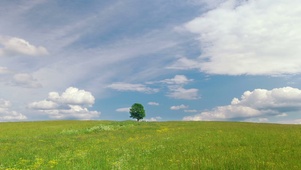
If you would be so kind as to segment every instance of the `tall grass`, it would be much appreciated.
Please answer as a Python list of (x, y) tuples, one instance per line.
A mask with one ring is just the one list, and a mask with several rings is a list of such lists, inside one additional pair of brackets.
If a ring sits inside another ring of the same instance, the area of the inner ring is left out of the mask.
[(301, 169), (301, 126), (293, 125), (262, 124), (222, 122), (139, 122), (127, 121), (123, 122), (103, 121), (47, 121), (43, 122), (0, 123), (0, 170), (35, 169), (77, 169), (81, 170), (102, 169), (197, 169)]

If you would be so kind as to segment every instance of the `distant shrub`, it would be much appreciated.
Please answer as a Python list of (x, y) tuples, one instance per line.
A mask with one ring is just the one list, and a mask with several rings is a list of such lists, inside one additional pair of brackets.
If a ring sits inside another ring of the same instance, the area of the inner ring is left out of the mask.
[(65, 134), (70, 135), (77, 134), (80, 132), (78, 130), (70, 129), (65, 129), (59, 134)]
[(59, 134), (72, 135), (77, 134), (90, 133), (102, 131), (112, 131), (127, 127), (133, 126), (133, 124), (127, 123), (123, 123), (121, 124), (109, 125), (105, 125), (103, 124), (95, 126), (88, 128), (78, 130), (72, 129), (65, 129)]
[(99, 126), (95, 126), (90, 128), (85, 129), (85, 132), (89, 133), (93, 132), (102, 131), (109, 131), (116, 130), (116, 126), (108, 125), (97, 125)]

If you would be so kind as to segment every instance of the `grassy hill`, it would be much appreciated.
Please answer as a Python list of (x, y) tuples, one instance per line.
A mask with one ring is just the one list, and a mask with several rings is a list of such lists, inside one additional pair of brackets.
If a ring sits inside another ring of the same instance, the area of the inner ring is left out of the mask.
[(44, 121), (42, 122), (30, 122), (0, 123), (0, 170), (33, 169), (77, 169), (81, 170), (104, 169), (198, 169), (301, 169), (301, 126), (295, 125), (262, 124), (250, 123), (214, 122), (140, 122), (126, 121), (122, 122), (106, 121)]

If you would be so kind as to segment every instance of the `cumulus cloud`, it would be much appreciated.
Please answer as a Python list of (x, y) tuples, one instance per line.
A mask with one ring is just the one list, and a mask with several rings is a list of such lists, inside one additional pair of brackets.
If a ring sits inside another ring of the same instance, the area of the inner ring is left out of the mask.
[(301, 1), (297, 0), (254, 0), (250, 1), (228, 0), (224, 3), (196, 18), (184, 25), (184, 29), (197, 35), (200, 42), (202, 54), (199, 58), (195, 59), (181, 58), (169, 68), (184, 69), (199, 69), (203, 72), (211, 74), (216, 74), (239, 75), (243, 74), (252, 75), (276, 75), (301, 73), (301, 49), (299, 47), (301, 36), (301, 20), (300, 11)]
[(2, 99), (0, 99), (0, 122), (5, 121), (15, 121), (26, 120), (27, 118), (26, 116), (21, 113), (19, 113), (16, 111), (14, 111), (10, 110), (12, 105), (12, 103), (10, 101)]
[(194, 120), (198, 121), (203, 120), (223, 120), (240, 119), (244, 119), (246, 118), (260, 116), (264, 114), (264, 113), (259, 112), (261, 111), (249, 107), (232, 105), (229, 105), (225, 106), (221, 106), (217, 107), (210, 111), (203, 112), (197, 115), (184, 117), (184, 120)]
[(18, 73), (20, 74), (15, 74), (13, 77), (13, 79), (12, 84), (14, 85), (23, 87), (28, 88), (38, 88), (42, 87), (42, 83), (41, 85), (36, 79), (34, 79), (32, 75), (24, 73)]
[(148, 102), (148, 105), (155, 106), (159, 106), (159, 103), (155, 102)]
[(0, 49), (0, 56), (14, 56), (18, 55), (35, 56), (40, 56), (47, 55), (48, 53), (47, 49), (45, 47), (39, 46), (36, 47), (36, 46), (30, 44), (30, 43), (23, 39), (14, 37), (6, 37), (0, 36), (0, 45), (2, 46)]
[(28, 105), (28, 107), (32, 109), (43, 110), (52, 110), (58, 108), (59, 104), (52, 101), (46, 100), (41, 100), (43, 101), (33, 102)]
[(79, 90), (78, 88), (72, 87), (68, 87), (65, 92), (62, 93), (62, 95), (58, 95), (60, 94), (56, 92), (50, 92), (48, 96), (49, 100), (56, 102), (65, 104), (78, 105), (93, 105), (95, 101), (95, 99), (93, 95), (89, 92), (84, 90)]
[(90, 111), (86, 108), (82, 106), (78, 105), (68, 105), (69, 107), (68, 109), (64, 109), (44, 110), (40, 110), (43, 112), (49, 115), (50, 118), (57, 119), (75, 119), (88, 120), (98, 118), (100, 114), (100, 112), (96, 111)]
[(233, 99), (230, 105), (216, 107), (209, 111), (206, 111), (196, 115), (192, 116), (188, 116), (183, 118), (185, 120), (244, 120), (248, 120), (254, 118), (260, 118), (273, 117), (286, 116), (291, 113), (301, 112), (301, 90), (296, 88), (288, 87), (284, 87), (282, 88), (276, 88), (271, 90), (261, 89), (256, 89), (252, 91), (247, 91), (242, 95), (240, 99), (236, 98)]
[(170, 109), (172, 110), (176, 110), (185, 109), (189, 107), (190, 106), (187, 106), (183, 104), (176, 106), (171, 106)]
[(127, 108), (119, 108), (115, 110), (118, 112), (125, 112), (129, 113), (130, 109), (130, 107), (125, 107)]
[(91, 119), (98, 118), (100, 114), (100, 112), (94, 111), (89, 111), (87, 107), (92, 107), (95, 101), (94, 97), (90, 92), (73, 87), (68, 87), (61, 95), (57, 92), (51, 92), (48, 94), (48, 98), (41, 101), (33, 102), (29, 104), (28, 103), (28, 108), (40, 111), (40, 112), (45, 113), (51, 118), (58, 119)]
[(154, 89), (146, 86), (142, 84), (138, 84), (122, 83), (114, 83), (106, 87), (116, 90), (121, 91), (132, 91), (146, 93), (156, 93), (160, 90), (156, 89)]

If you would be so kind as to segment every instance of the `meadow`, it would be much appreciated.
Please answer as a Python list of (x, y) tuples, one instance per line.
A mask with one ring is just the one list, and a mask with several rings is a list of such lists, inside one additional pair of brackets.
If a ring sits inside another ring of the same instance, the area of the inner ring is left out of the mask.
[(0, 123), (0, 170), (41, 169), (79, 170), (108, 169), (120, 169), (124, 170), (131, 169), (144, 170), (177, 169), (245, 169), (301, 169), (301, 125), (287, 125), (231, 122), (158, 122), (110, 121), (42, 121), (40, 122), (22, 122)]

